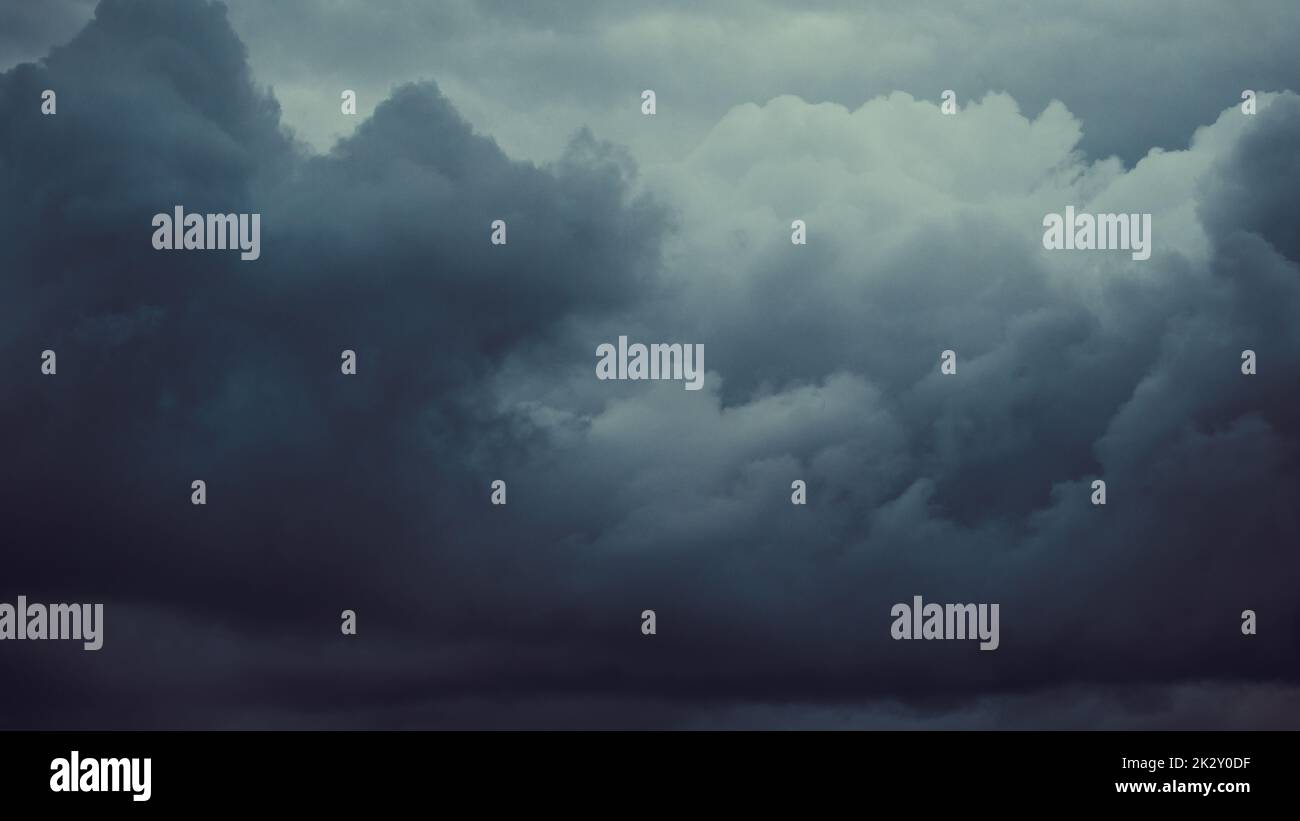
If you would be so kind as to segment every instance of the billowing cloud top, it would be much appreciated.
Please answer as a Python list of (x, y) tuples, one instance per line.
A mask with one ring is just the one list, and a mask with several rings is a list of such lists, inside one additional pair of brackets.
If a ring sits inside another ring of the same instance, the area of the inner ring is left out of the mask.
[[(1300, 97), (1262, 91), (1255, 116), (1230, 106), (1177, 150), (1152, 150), (1131, 166), (1081, 150), (1087, 125), (1057, 101), (1028, 117), (1006, 92), (964, 101), (958, 116), (898, 91), (851, 108), (784, 95), (734, 104), (682, 155), (645, 163), (580, 126), (555, 162), (518, 161), (470, 126), (432, 81), (400, 85), (326, 154), (294, 139), (218, 3), (106, 0), (70, 43), (0, 75), (0, 173), (0, 330), (3, 527), (7, 549), (0, 598), (106, 602), (105, 648), (82, 654), (55, 642), (0, 644), (3, 726), (1095, 726), (1099, 713), (1121, 726), (1296, 726), (1300, 612), (1294, 596), (1300, 346), (1300, 247), (1296, 242)], [(706, 388), (595, 379), (595, 347), (619, 336), (705, 345)], [(890, 640), (890, 606), (919, 594), (932, 601), (1001, 603), (1001, 647)], [(150, 217), (172, 209), (262, 214), (262, 258), (153, 250)], [(1041, 219), (1065, 208), (1153, 215), (1152, 257), (1044, 251)], [(339, 635), (338, 613), (357, 610), (359, 635)], [(339, 375), (341, 350), (357, 351), (358, 375)], [(508, 482), (508, 505), (489, 504), (491, 480)], [(658, 635), (641, 636), (638, 615), (656, 609)], [(188, 503), (194, 478), (208, 482), (208, 505)], [(1242, 610), (1259, 613), (1259, 635), (1241, 635)], [(1257, 351), (1259, 374), (1241, 375), (1241, 350)], [(40, 374), (43, 349), (58, 351), (58, 375)], [(808, 505), (790, 505), (792, 480), (807, 481)], [(958, 374), (939, 373), (942, 350), (958, 352)], [(508, 245), (488, 242), (494, 219), (508, 223)], [(1105, 507), (1088, 502), (1094, 478), (1109, 486)], [(790, 244), (793, 219), (808, 223), (808, 245)], [(45, 88), (58, 91), (57, 115), (38, 110)]]

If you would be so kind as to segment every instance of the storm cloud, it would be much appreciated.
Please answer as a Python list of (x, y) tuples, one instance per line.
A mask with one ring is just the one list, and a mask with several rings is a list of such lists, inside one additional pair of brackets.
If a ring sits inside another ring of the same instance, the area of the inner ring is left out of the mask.
[[(51, 641), (0, 644), (4, 727), (862, 727), (1298, 727), (1295, 594), (1300, 390), (1300, 266), (1296, 238), (1300, 96), (1261, 88), (1258, 115), (1198, 98), (1151, 132), (1141, 112), (1120, 114), (1090, 151), (1096, 89), (1066, 81), (1016, 96), (994, 81), (963, 95), (957, 117), (890, 84), (851, 104), (715, 81), (733, 99), (655, 153), (597, 116), (565, 124), (566, 145), (552, 160), (514, 157), (462, 115), (435, 79), (404, 78), (325, 151), (300, 137), (231, 24), (255, 13), (239, 4), (106, 0), (70, 42), (0, 75), (0, 164), (4, 294), (0, 307), (0, 525), (6, 541), (0, 598), (106, 602), (104, 649), (88, 654)], [(1041, 218), (1065, 208), (1153, 214), (1153, 257), (1044, 251)], [(595, 348), (620, 336), (705, 345), (706, 388), (595, 379)], [(262, 257), (152, 250), (150, 217), (180, 203), (189, 211), (261, 213)], [(912, 599), (1001, 603), (1002, 646), (890, 640), (889, 609)], [(622, 6), (570, 26), (486, 5), (448, 8), (447, 39), (489, 17), (498, 28), (582, 39), (618, 29)], [(355, 27), (324, 21), (319, 36), (376, 53)], [(357, 610), (358, 636), (338, 634), (342, 609)], [(324, 110), (340, 117), (333, 81), (320, 83)], [(659, 634), (641, 636), (638, 614), (655, 608)], [(58, 114), (39, 114), (43, 88), (58, 90)], [(493, 479), (509, 483), (508, 505), (488, 503)], [(789, 504), (792, 480), (808, 482), (808, 506)], [(808, 222), (808, 246), (790, 244), (791, 220)], [(1241, 635), (1242, 610), (1259, 613), (1259, 636)], [(357, 351), (358, 375), (339, 374), (341, 350)], [(208, 482), (208, 505), (188, 503), (194, 478)], [(40, 374), (39, 353), (57, 350), (58, 375)], [(1241, 375), (1241, 350), (1258, 352), (1259, 374)], [(488, 242), (492, 220), (508, 222), (508, 245)], [(958, 352), (958, 374), (939, 374), (942, 350)], [(1107, 480), (1107, 505), (1088, 502), (1094, 478)], [(600, 72), (566, 66), (591, 85)]]

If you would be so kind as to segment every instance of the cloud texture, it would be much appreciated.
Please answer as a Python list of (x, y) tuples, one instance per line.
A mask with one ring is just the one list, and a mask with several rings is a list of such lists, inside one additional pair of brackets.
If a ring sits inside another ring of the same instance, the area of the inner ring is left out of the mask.
[[(1010, 93), (981, 93), (952, 118), (904, 92), (882, 93), (853, 108), (786, 95), (730, 105), (683, 155), (644, 162), (575, 122), (566, 149), (551, 163), (515, 159), (469, 124), (432, 81), (400, 85), (347, 137), (322, 154), (293, 137), (219, 4), (106, 0), (74, 40), (0, 75), (0, 171), (0, 278), (0, 432), (5, 563), (0, 598), (106, 602), (105, 649), (87, 654), (58, 642), (0, 645), (0, 725), (11, 727), (412, 726), (1298, 726), (1296, 558), (1300, 389), (1300, 249), (1296, 242), (1300, 96), (1266, 92), (1254, 118), (1231, 106), (1186, 137), (1186, 148), (1095, 160), (1082, 149), (1086, 122), (1058, 101), (1025, 113)], [(889, 607), (920, 593), (927, 601), (1000, 602), (1001, 649), (983, 654), (970, 642), (892, 642)], [(1066, 207), (1153, 214), (1153, 257), (1043, 251), (1041, 218)], [(149, 217), (178, 204), (190, 211), (261, 212), (263, 257), (151, 250)], [(706, 386), (595, 380), (595, 347), (618, 337), (705, 344)], [(358, 611), (359, 636), (338, 635), (341, 609)], [(58, 89), (59, 114), (39, 115), (41, 89)], [(189, 505), (191, 479), (208, 481), (208, 506)], [(508, 221), (509, 245), (488, 244), (491, 220)], [(509, 505), (488, 504), (491, 480), (508, 481)], [(807, 220), (809, 245), (790, 245), (790, 220)], [(338, 374), (341, 350), (358, 352), (358, 376)], [(641, 637), (638, 615), (656, 609), (659, 635)], [(1260, 635), (1241, 636), (1240, 612), (1257, 610)], [(958, 375), (939, 375), (941, 350), (958, 351)], [(809, 505), (789, 504), (791, 480), (807, 480)], [(1240, 351), (1257, 351), (1259, 375), (1241, 376)], [(38, 372), (44, 348), (58, 351), (58, 376)], [(1108, 482), (1107, 506), (1088, 503), (1093, 478)]]

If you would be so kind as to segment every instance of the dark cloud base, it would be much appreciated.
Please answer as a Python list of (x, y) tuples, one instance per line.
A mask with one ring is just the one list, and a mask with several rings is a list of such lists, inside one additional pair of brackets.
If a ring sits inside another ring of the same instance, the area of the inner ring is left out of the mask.
[[(641, 193), (629, 155), (578, 127), (566, 155), (545, 167), (513, 160), (463, 120), (432, 82), (401, 86), (329, 154), (315, 155), (291, 138), (273, 94), (259, 87), (219, 3), (104, 0), (87, 28), (44, 60), (0, 74), (0, 197), (0, 504), (5, 561), (0, 598), (106, 602), (105, 649), (89, 654), (59, 642), (0, 645), (0, 726), (58, 728), (313, 727), (1300, 727), (1297, 578), (1300, 270), (1296, 242), (1300, 100), (1281, 95), (1209, 177), (1198, 204), (1214, 246), (1207, 277), (1168, 261), (1153, 278), (1106, 288), (1107, 324), (1043, 286), (1032, 260), (1008, 254), (1017, 279), (937, 305), (934, 257), (904, 256), (914, 290), (869, 294), (895, 307), (890, 345), (861, 349), (843, 334), (854, 303), (830, 280), (810, 278), (799, 313), (771, 286), (789, 261), (773, 258), (724, 304), (687, 306), (662, 275), (679, 216), (670, 204)], [(693, 394), (675, 385), (595, 387), (593, 350), (625, 328), (705, 341), (721, 389)], [(970, 643), (890, 642), (888, 608), (920, 592), (930, 601), (1001, 601), (1002, 649), (982, 654)], [(263, 257), (152, 251), (150, 216), (177, 203), (191, 211), (261, 212)], [(933, 357), (964, 310), (988, 320), (989, 334), (970, 327), (960, 394), (935, 383)], [(1266, 364), (1246, 385), (1234, 380), (1239, 350), (1252, 347)], [(814, 490), (806, 510), (788, 505), (789, 481), (802, 475)], [(1105, 475), (1111, 500), (1104, 512), (1087, 505), (1089, 480)], [(1260, 612), (1260, 635), (1242, 637), (1238, 617), (1246, 607)], [(491, 479), (509, 481), (509, 505), (488, 505)], [(357, 350), (359, 375), (339, 377), (339, 351)], [(660, 635), (642, 638), (637, 615), (657, 609)], [(359, 636), (339, 636), (338, 612), (359, 613)], [(59, 114), (39, 116), (41, 89), (58, 89)], [(490, 246), (487, 225), (506, 219), (510, 244)], [(208, 506), (189, 505), (191, 479), (208, 481)], [(58, 376), (40, 375), (38, 353), (58, 351)]]

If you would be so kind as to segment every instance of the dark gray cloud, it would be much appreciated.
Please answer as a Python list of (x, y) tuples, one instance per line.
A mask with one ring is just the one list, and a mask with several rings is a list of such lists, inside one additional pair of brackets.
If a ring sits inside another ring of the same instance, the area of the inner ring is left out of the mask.
[[(1237, 100), (1244, 88), (1274, 91), (1293, 86), (1300, 67), (1290, 36), (1300, 25), (1300, 8), (1284, 0), (1235, 9), (1171, 2), (1040, 3), (926, 2), (903, 5), (838, 0), (798, 4), (723, 0), (707, 3), (540, 3), (454, 2), (429, 5), (231, 0), (232, 18), (265, 82), (274, 84), (293, 122), (319, 146), (350, 129), (351, 123), (336, 116), (339, 88), (361, 89), (366, 112), (393, 86), (415, 77), (437, 77), (457, 103), (513, 150), (531, 157), (553, 157), (574, 127), (585, 124), (655, 160), (681, 156), (731, 107), (787, 94), (854, 107), (896, 89), (936, 102), (944, 89), (954, 89), (963, 104), (990, 91), (1007, 91), (1032, 115), (1059, 99), (1089, 124), (1080, 147), (1096, 158), (1117, 154), (1131, 165), (1154, 146), (1182, 149), (1194, 129)], [(643, 88), (654, 88), (663, 102), (652, 129), (636, 111)]]
[[(323, 150), (357, 123), (339, 115), (339, 91), (358, 90), (360, 111), (367, 115), (396, 86), (420, 78), (436, 79), (452, 99), (514, 152), (534, 160), (558, 157), (574, 129), (586, 125), (656, 161), (681, 156), (731, 107), (787, 94), (854, 107), (898, 89), (930, 101), (952, 88), (964, 104), (991, 91), (1007, 91), (1032, 115), (1059, 99), (1089, 125), (1080, 146), (1093, 158), (1116, 154), (1131, 165), (1153, 147), (1184, 148), (1194, 129), (1240, 98), (1243, 89), (1274, 91), (1294, 86), (1300, 67), (1290, 35), (1300, 24), (1300, 8), (1281, 0), (1230, 9), (1161, 0), (1136, 7), (1120, 0), (1079, 5), (1062, 0), (1032, 4), (935, 1), (907, 5), (836, 0), (799, 4), (721, 0), (710, 2), (573, 2), (521, 3), (458, 0), (436, 4), (228, 0), (232, 24), (248, 45), (261, 81), (274, 87), (296, 132)], [(41, 14), (15, 6), (0, 25), (0, 67), (37, 57), (90, 16), (91, 0), (58, 0), (41, 4)], [(657, 89), (664, 103), (652, 129), (638, 116), (639, 94), (646, 87)]]
[(0, 65), (6, 69), (20, 62), (37, 60), (45, 55), (52, 44), (65, 42), (84, 26), (87, 19), (92, 15), (97, 0), (50, 0), (40, 3), (8, 3), (0, 8)]
[[(141, 605), (157, 623), (188, 613), (205, 633), (214, 624), (272, 639), (327, 616), (331, 628), (345, 605), (367, 612), (373, 628), (419, 635), (445, 605), (427, 605), (464, 582), (443, 567), (478, 563), (440, 550), (453, 542), (441, 528), (483, 500), (480, 462), (497, 466), (500, 452), (525, 446), (481, 387), (503, 358), (517, 348), (540, 350), (576, 315), (619, 308), (644, 289), (665, 221), (661, 208), (628, 196), (626, 158), (587, 135), (576, 138), (567, 156), (546, 169), (512, 161), (460, 119), (431, 84), (403, 87), (351, 139), (326, 158), (303, 155), (280, 131), (276, 102), (255, 88), (220, 5), (106, 2), (86, 30), (42, 64), (19, 66), (0, 79), (0, 98), (19, 115), (6, 123), (2, 155), (15, 183), (3, 205), (6, 265), (4, 402), (6, 526), (13, 548), (5, 592), (110, 598), (110, 612)], [(151, 216), (178, 203), (193, 211), (260, 211), (265, 253), (255, 264), (217, 253), (158, 253), (149, 246)], [(99, 668), (124, 665), (106, 684), (137, 668), (137, 647), (124, 635)], [(210, 483), (213, 517), (186, 502), (193, 477)], [(59, 375), (48, 379), (27, 365), (46, 347), (59, 354)], [(351, 386), (338, 373), (340, 350), (357, 350), (361, 373)], [(499, 216), (513, 225), (508, 247), (488, 245), (489, 223)], [(60, 93), (57, 116), (39, 115), (40, 89)], [(190, 680), (196, 647), (173, 657), (178, 678)], [(236, 665), (246, 652), (234, 641), (214, 651)], [(138, 639), (153, 643), (143, 620)]]
[[(90, 654), (56, 643), (0, 646), (5, 726), (1162, 726), (1294, 726), (1300, 613), (1293, 597), (1299, 347), (1294, 219), (1300, 99), (1271, 94), (1253, 120), (1219, 103), (1177, 134), (1187, 151), (1152, 152), (1133, 167), (1090, 161), (1081, 141), (1092, 121), (1058, 104), (1023, 117), (1012, 95), (988, 95), (953, 119), (901, 94), (849, 109), (789, 97), (747, 106), (743, 83), (686, 155), (638, 178), (634, 155), (579, 127), (554, 163), (520, 161), (475, 130), (431, 81), (398, 85), (328, 154), (297, 142), (218, 4), (109, 1), (70, 44), (0, 75), (0, 163), (11, 180), (0, 206), (6, 299), (0, 305), (3, 532), (9, 545), (0, 595), (107, 602), (106, 648)], [(1151, 261), (1041, 251), (1040, 217), (1069, 203), (1155, 213), (1156, 251)], [(594, 379), (594, 347), (618, 336), (705, 343), (706, 390)], [(152, 251), (149, 218), (172, 207), (262, 213), (262, 257)], [(931, 601), (1001, 602), (1002, 648), (888, 639), (889, 606), (917, 594)], [(587, 39), (620, 19), (621, 6), (586, 18), (448, 5), (448, 38), (478, 21)], [(358, 52), (384, 52), (345, 24), (306, 14), (303, 42), (352, 42)], [(337, 634), (341, 609), (358, 610), (360, 636)], [(959, 376), (939, 377), (937, 355), (958, 349)], [(809, 219), (810, 245), (788, 244), (793, 217)], [(660, 635), (644, 640), (636, 616), (657, 609)], [(509, 505), (488, 505), (488, 482), (509, 481)], [(1107, 507), (1087, 503), (1092, 477), (1109, 482)], [(789, 505), (791, 479), (808, 480), (810, 505)], [(209, 505), (188, 504), (191, 479), (208, 480)], [(38, 373), (43, 348), (59, 351), (58, 377)], [(1257, 609), (1261, 635), (1242, 637), (1239, 614)], [(1240, 376), (1238, 353), (1258, 351), (1260, 374)], [(39, 93), (58, 89), (59, 114), (40, 116)], [(490, 246), (488, 225), (507, 219), (510, 244)], [(342, 349), (358, 351), (359, 375), (338, 374)], [(1268, 706), (1223, 706), (1234, 693)]]

